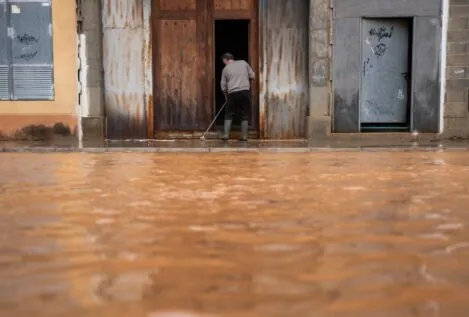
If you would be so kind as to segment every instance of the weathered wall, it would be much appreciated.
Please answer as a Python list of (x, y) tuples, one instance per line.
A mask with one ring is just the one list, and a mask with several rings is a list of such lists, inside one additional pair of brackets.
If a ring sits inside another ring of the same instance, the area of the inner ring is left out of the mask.
[(147, 137), (147, 96), (145, 79), (146, 73), (146, 61), (150, 47), (148, 42), (149, 38), (145, 34), (148, 30), (145, 21), (149, 20), (143, 15), (149, 12), (150, 0), (102, 0), (103, 55), (104, 83), (105, 90), (104, 95), (105, 113), (107, 124), (107, 137), (112, 139), (133, 138), (139, 139)]
[(79, 106), (78, 110), (81, 117), (84, 137), (103, 137), (104, 121), (103, 117), (104, 111), (103, 88), (102, 41), (101, 12), (101, 0), (77, 0), (78, 38), (78, 51), (79, 67), (78, 71), (79, 81), (79, 94), (78, 98)]
[[(436, 133), (440, 132), (440, 83), (440, 71), (441, 35), (442, 33), (440, 11), (432, 16), (419, 16), (414, 18), (414, 27), (413, 70), (412, 77), (413, 93), (412, 97), (413, 101), (411, 112), (411, 127), (413, 131), (421, 133)], [(436, 3), (440, 0), (434, 0)]]
[(310, 30), (309, 39), (309, 67), (310, 75), (309, 79), (310, 86), (308, 132), (308, 138), (314, 138), (314, 136), (326, 135), (331, 132), (330, 99), (330, 94), (331, 84), (330, 80), (331, 52), (330, 38), (331, 22), (330, 20), (331, 12), (330, 0), (310, 0), (310, 15), (309, 26)]
[(62, 123), (73, 131), (76, 126), (76, 120), (75, 116), (76, 110), (77, 82), (77, 64), (76, 25), (76, 5), (75, 0), (52, 1), (53, 54), (54, 58), (54, 84), (55, 98), (51, 101), (0, 101), (0, 134), (9, 137), (14, 135), (21, 136), (25, 133), (38, 130), (29, 128), (20, 133), (21, 129), (33, 125), (45, 125), (38, 129), (44, 133), (45, 127), (51, 127), (57, 123)]
[(397, 0), (393, 1), (385, 0), (335, 0), (333, 24), (334, 25), (333, 70), (334, 75), (333, 82), (334, 132), (351, 133), (360, 132), (359, 111), (359, 102), (361, 70), (361, 41), (360, 24), (362, 17), (370, 16), (375, 17), (403, 17), (414, 16), (414, 37), (412, 82), (413, 92), (411, 97), (413, 102), (411, 112), (411, 129), (420, 132), (440, 132), (440, 57), (441, 35), (441, 0)]
[(309, 110), (309, 67), (308, 62), (309, 30), (308, 26), (309, 22), (309, 5), (308, 0), (293, 0), (289, 1), (277, 0), (267, 0), (262, 2), (260, 9), (261, 25), (263, 29), (262, 40), (263, 51), (262, 62), (265, 66), (263, 73), (265, 90), (261, 98), (265, 98), (267, 116), (265, 122), (265, 128), (264, 137), (268, 139), (301, 139), (306, 137), (306, 120)]
[(448, 29), (447, 40), (447, 57), (445, 107), (444, 110), (444, 134), (450, 136), (469, 136), (469, 102), (468, 98), (469, 90), (469, 0), (450, 0)]
[[(108, 0), (102, 0), (104, 5), (102, 9), (104, 41), (104, 61), (107, 66), (105, 74), (106, 115), (118, 128), (109, 135), (121, 135), (126, 131), (137, 131), (136, 137), (146, 136), (145, 131), (152, 123), (152, 78), (150, 24), (151, 0), (140, 1), (134, 0), (128, 1), (120, 0), (115, 3)], [(331, 104), (332, 76), (332, 54), (331, 43), (332, 7), (331, 0), (310, 0), (310, 58), (309, 62), (310, 78), (309, 137), (331, 133), (331, 112), (335, 110), (341, 111), (340, 99), (335, 101), (335, 107)], [(446, 88), (444, 114), (444, 133), (451, 135), (469, 135), (468, 97), (469, 83), (468, 71), (469, 63), (469, 0), (449, 0), (451, 4), (447, 51)], [(336, 0), (334, 11), (341, 8), (340, 19), (351, 21), (357, 10), (363, 13), (381, 16), (396, 16), (396, 14), (426, 14), (432, 16), (440, 12), (440, 1), (419, 0), (413, 3), (413, 8), (421, 11), (411, 12), (407, 6), (408, 1), (402, 0), (392, 2), (381, 0), (372, 2), (372, 5), (363, 5), (363, 0)], [(335, 50), (335, 60), (351, 58), (348, 49)], [(90, 114), (94, 116), (103, 114), (98, 102), (90, 102)], [(348, 76), (347, 81), (352, 82), (359, 80), (348, 69), (354, 65), (348, 65), (340, 75)], [(100, 86), (90, 76), (89, 86), (95, 92), (89, 94), (95, 96)], [(416, 26), (428, 31), (424, 24), (434, 25), (431, 20), (418, 20)], [(438, 120), (438, 111), (434, 110), (429, 121)], [(421, 46), (419, 55), (425, 55), (428, 48)], [(433, 41), (430, 50), (434, 53), (438, 43)], [(334, 33), (340, 32), (340, 24), (335, 24)], [(346, 117), (354, 121), (354, 115), (349, 113)], [(351, 31), (350, 27), (344, 26), (343, 32)], [(350, 92), (350, 101), (354, 100), (353, 92)], [(437, 99), (437, 95), (429, 95), (432, 100)], [(420, 105), (426, 106), (423, 98)], [(423, 78), (427, 75), (415, 73)], [(423, 122), (429, 119), (421, 118)], [(97, 3), (98, 0), (88, 1)], [(144, 61), (142, 65), (137, 61)], [(436, 85), (433, 90), (438, 91)]]

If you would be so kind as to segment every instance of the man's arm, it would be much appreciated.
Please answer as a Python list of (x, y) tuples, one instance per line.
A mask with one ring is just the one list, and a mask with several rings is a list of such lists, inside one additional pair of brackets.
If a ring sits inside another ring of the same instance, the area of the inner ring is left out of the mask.
[(222, 92), (226, 95), (228, 92), (227, 78), (226, 73), (226, 69), (223, 69), (221, 79), (221, 84), (220, 82)]
[(251, 80), (255, 79), (255, 74), (254, 72), (248, 63), (246, 61), (246, 65), (248, 70), (249, 79)]

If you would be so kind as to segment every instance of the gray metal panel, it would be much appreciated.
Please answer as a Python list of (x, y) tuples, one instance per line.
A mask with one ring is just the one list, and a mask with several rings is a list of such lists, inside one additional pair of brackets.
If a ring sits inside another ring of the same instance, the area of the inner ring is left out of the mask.
[(360, 54), (361, 50), (360, 39), (360, 18), (336, 19), (334, 26), (333, 66), (333, 86), (334, 108), (334, 132), (341, 133), (353, 133), (359, 131), (359, 87), (360, 89), (359, 77), (361, 66), (361, 61)]
[(12, 48), (13, 68), (13, 99), (36, 100), (48, 100), (53, 99), (54, 95), (53, 84), (53, 67), (51, 10), (50, 1), (23, 1), (10, 2), (10, 23), (13, 30)]
[(440, 68), (439, 64), (440, 56), (441, 30), (441, 20), (436, 18), (423, 17), (419, 17), (414, 19), (414, 35), (413, 82), (413, 108), (412, 113), (413, 121), (412, 129), (422, 133), (439, 133), (440, 103)]
[(334, 10), (336, 18), (353, 17), (400, 17), (423, 16), (439, 16), (441, 8), (441, 0), (335, 0), (335, 5)]
[(10, 98), (9, 83), (10, 78), (9, 73), (9, 39), (7, 33), (7, 13), (5, 0), (0, 0), (0, 100), (7, 100)]
[(146, 106), (144, 86), (144, 67), (143, 60), (144, 52), (143, 11), (142, 0), (105, 0), (102, 7), (103, 33), (103, 60), (104, 76), (105, 112), (107, 123), (107, 137), (111, 139), (120, 139), (131, 138), (138, 139), (146, 137)]
[(409, 47), (410, 24), (408, 19), (364, 19), (362, 23), (362, 78), (361, 82), (360, 123), (406, 123), (408, 118), (408, 95)]
[(289, 139), (304, 138), (306, 134), (306, 119), (309, 103), (309, 76), (308, 53), (309, 43), (308, 39), (309, 27), (309, 0), (267, 0), (260, 9), (265, 11), (265, 30), (263, 40), (266, 83), (266, 103), (267, 107), (266, 138), (271, 139)]

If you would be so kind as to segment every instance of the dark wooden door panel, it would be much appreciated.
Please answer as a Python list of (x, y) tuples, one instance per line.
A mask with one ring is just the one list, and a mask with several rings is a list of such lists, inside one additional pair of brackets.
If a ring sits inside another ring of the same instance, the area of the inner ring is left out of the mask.
[[(250, 39), (250, 63), (257, 74), (258, 60), (258, 44), (257, 0), (152, 0), (152, 12), (154, 87), (154, 125), (155, 131), (200, 131), (207, 128), (214, 115), (214, 55), (214, 23), (217, 13), (228, 19), (249, 19), (251, 24)], [(258, 117), (258, 86), (257, 81), (253, 85), (253, 127), (257, 127)]]
[(206, 49), (206, 0), (154, 0), (152, 9), (153, 15), (154, 49), (154, 99), (155, 109), (154, 114), (155, 130), (177, 131), (182, 130), (193, 131), (203, 129), (209, 120), (211, 113), (206, 108), (205, 104), (201, 102), (206, 94), (206, 85), (200, 83), (206, 78), (206, 63), (203, 57)]
[(251, 8), (251, 3), (255, 1), (249, 0), (213, 0), (214, 2), (214, 9), (217, 10), (248, 10), (248, 12)]

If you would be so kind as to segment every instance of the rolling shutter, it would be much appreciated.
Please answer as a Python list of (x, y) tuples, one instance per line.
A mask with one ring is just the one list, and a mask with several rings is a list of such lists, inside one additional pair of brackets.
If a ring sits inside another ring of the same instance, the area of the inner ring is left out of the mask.
[(7, 21), (7, 8), (5, 0), (0, 0), (0, 100), (6, 100), (10, 99), (10, 86), (9, 84), (10, 80), (9, 71), (10, 67), (9, 56), (9, 43)]
[(52, 29), (51, 16), (51, 4), (50, 0), (10, 0), (8, 5), (9, 9), (9, 21), (11, 29), (11, 44), (12, 86), (12, 99), (17, 100), (50, 100), (54, 99), (53, 78)]

